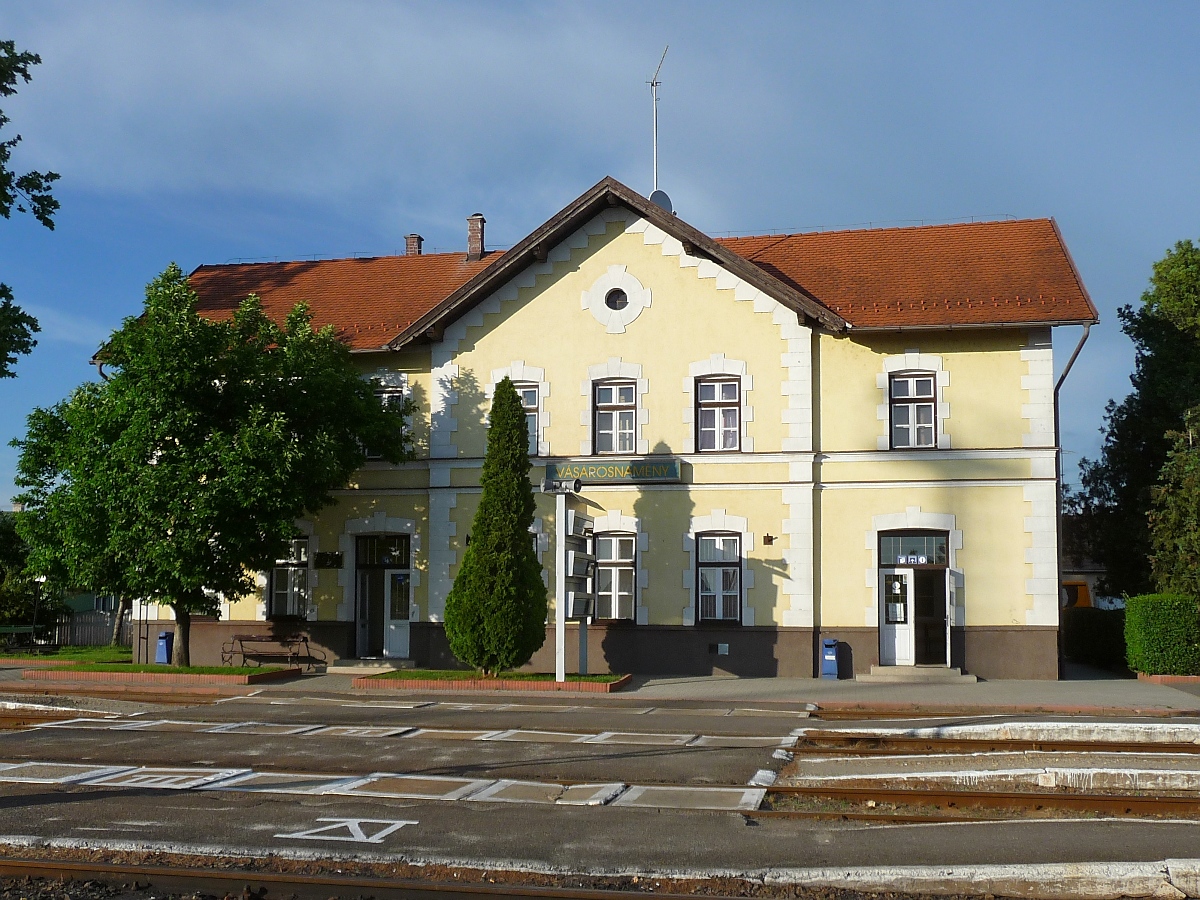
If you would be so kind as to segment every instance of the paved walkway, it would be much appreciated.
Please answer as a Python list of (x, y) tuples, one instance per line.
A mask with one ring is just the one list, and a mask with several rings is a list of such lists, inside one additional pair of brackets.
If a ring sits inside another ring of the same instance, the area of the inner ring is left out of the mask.
[[(991, 710), (997, 712), (1039, 712), (1115, 714), (1145, 712), (1200, 713), (1200, 696), (1180, 689), (1124, 678), (1097, 678), (1057, 681), (994, 681), (971, 684), (870, 684), (802, 678), (744, 678), (718, 676), (669, 678), (636, 677), (629, 687), (613, 695), (558, 693), (535, 694), (476, 692), (471, 696), (487, 696), (506, 703), (540, 700), (547, 702), (605, 703), (606, 699), (662, 702), (799, 704), (812, 703), (823, 709)], [(284, 683), (264, 683), (253, 686), (265, 693), (310, 694), (351, 693), (351, 675), (311, 675)], [(389, 691), (372, 691), (371, 698), (378, 701), (394, 695)]]
[[(982, 711), (1011, 714), (1032, 713), (1089, 714), (1200, 714), (1200, 686), (1172, 687), (1105, 675), (1099, 672), (1076, 667), (1070, 672), (1076, 679), (1059, 681), (990, 681), (971, 684), (875, 684), (803, 678), (742, 678), (727, 676), (660, 678), (639, 676), (625, 689), (613, 695), (554, 693), (473, 692), (472, 697), (487, 696), (506, 703), (528, 700), (549, 702), (598, 703), (626, 700), (681, 703), (800, 704), (812, 703), (825, 710), (868, 710), (943, 713)], [(300, 695), (339, 694), (364, 695), (351, 687), (352, 675), (312, 674), (284, 682), (268, 682), (246, 687), (245, 692)], [(4, 682), (19, 678), (19, 669), (0, 670), (0, 693), (4, 693)], [(377, 701), (396, 695), (389, 691), (372, 691), (370, 697)], [(53, 682), (41, 682), (38, 689), (53, 693)], [(151, 686), (136, 685), (140, 694)], [(63, 694), (72, 690), (64, 684)]]

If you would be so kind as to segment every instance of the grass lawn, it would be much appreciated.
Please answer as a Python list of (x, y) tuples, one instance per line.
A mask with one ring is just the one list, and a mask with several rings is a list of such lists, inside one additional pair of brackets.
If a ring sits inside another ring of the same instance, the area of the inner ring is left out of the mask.
[[(534, 673), (515, 671), (504, 672), (497, 676), (483, 676), (473, 670), (450, 670), (404, 669), (379, 674), (371, 677), (378, 680), (485, 680), (492, 679), (518, 681), (555, 681), (555, 676), (551, 673)], [(610, 674), (584, 675), (568, 673), (565, 679), (570, 682), (612, 683), (625, 676)]]
[(142, 673), (221, 675), (248, 675), (279, 670), (286, 667), (280, 666), (195, 666), (183, 667), (154, 664), (145, 665), (121, 664), (109, 664), (85, 662), (74, 665), (61, 667), (68, 671), (91, 672)]
[(0, 649), (0, 657), (6, 658), (60, 660), (76, 661), (82, 663), (131, 663), (132, 651), (130, 647), (103, 645), (105, 646), (63, 646), (52, 652), (39, 652), (29, 648)]

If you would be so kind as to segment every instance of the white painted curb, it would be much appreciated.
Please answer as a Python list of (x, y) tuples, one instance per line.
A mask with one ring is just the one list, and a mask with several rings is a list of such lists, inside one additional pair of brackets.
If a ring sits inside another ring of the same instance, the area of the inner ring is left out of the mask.
[(930, 894), (989, 894), (1038, 900), (1115, 900), (1122, 897), (1145, 897), (1172, 900), (1200, 897), (1200, 859), (1172, 859), (1159, 862), (1137, 863), (1074, 863), (1011, 865), (882, 867), (803, 869), (771, 869), (763, 875), (766, 883), (834, 887), (869, 892), (906, 892)]

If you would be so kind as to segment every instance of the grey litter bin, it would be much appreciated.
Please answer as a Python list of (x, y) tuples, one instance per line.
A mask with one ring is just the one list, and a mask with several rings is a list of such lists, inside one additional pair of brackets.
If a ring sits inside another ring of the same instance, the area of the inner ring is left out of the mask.
[(822, 640), (821, 678), (837, 680), (838, 676), (838, 639), (827, 638)]
[(163, 631), (159, 633), (156, 649), (155, 664), (171, 664), (172, 660), (173, 650), (174, 632)]

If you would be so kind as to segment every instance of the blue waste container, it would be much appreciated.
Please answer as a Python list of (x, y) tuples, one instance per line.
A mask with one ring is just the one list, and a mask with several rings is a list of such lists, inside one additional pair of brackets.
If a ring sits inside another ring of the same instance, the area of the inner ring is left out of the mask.
[(827, 638), (822, 640), (821, 678), (837, 680), (838, 676), (838, 639)]
[(159, 633), (156, 650), (155, 664), (171, 664), (172, 660), (173, 650), (174, 632), (165, 631)]

